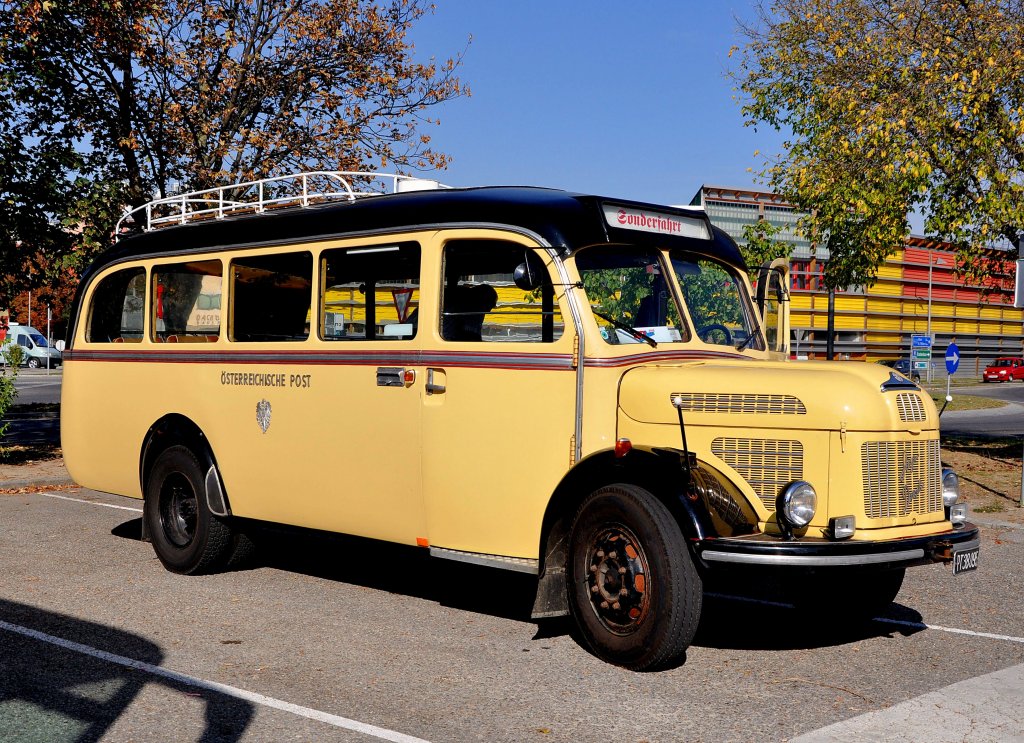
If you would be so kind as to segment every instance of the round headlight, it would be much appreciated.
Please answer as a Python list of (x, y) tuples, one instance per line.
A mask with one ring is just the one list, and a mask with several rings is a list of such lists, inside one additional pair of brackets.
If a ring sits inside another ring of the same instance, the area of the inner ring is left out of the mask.
[(816, 493), (812, 485), (805, 481), (795, 481), (786, 486), (780, 494), (777, 501), (777, 513), (791, 525), (795, 527), (803, 527), (810, 523), (815, 513), (816, 505)]
[(959, 498), (959, 480), (957, 475), (954, 470), (948, 468), (943, 470), (942, 477), (942, 494), (944, 506), (948, 508), (956, 503)]

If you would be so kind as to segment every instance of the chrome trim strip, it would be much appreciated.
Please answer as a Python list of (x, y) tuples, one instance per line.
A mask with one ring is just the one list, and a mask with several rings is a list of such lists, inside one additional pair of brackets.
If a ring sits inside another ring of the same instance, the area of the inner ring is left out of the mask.
[(727, 352), (703, 351), (652, 351), (620, 357), (594, 357), (585, 359), (585, 365), (600, 368), (605, 368), (661, 362), (684, 361), (689, 362), (715, 360), (750, 360), (749, 357)]
[(65, 358), (69, 361), (194, 363), (243, 364), (310, 364), (379, 366), (388, 365), (403, 365), (407, 366), (440, 365), (508, 369), (572, 371), (572, 354), (539, 354), (496, 352), (431, 352), (383, 350), (379, 351), (307, 350), (283, 351), (225, 350), (223, 346), (211, 351), (169, 351), (160, 344), (141, 345), (130, 344), (138, 347), (124, 350), (112, 348), (66, 352)]
[(456, 561), (537, 575), (539, 571), (539, 559), (522, 558), (467, 552), (431, 546), (429, 550), (430, 556)]
[(566, 266), (559, 256), (557, 250), (547, 245), (548, 252), (556, 268), (566, 290), (565, 295), (576, 331), (578, 342), (578, 356), (579, 362), (576, 369), (576, 396), (575, 403), (574, 448), (574, 462), (579, 462), (582, 457), (582, 443), (584, 392), (584, 373), (586, 353), (584, 327), (577, 294), (574, 292)]
[(708, 561), (731, 563), (785, 566), (823, 567), (832, 566), (853, 566), (916, 560), (924, 557), (924, 549), (913, 549), (898, 552), (845, 556), (785, 555), (760, 555), (706, 550), (700, 553), (701, 557)]

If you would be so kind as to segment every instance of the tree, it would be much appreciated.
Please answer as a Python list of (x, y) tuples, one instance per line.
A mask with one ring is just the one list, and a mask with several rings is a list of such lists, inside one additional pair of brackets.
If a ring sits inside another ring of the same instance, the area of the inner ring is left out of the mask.
[(743, 225), (743, 243), (739, 245), (741, 253), (747, 265), (748, 272), (756, 276), (757, 269), (762, 265), (779, 258), (788, 257), (792, 247), (787, 241), (778, 238), (784, 227), (773, 223), (762, 217), (755, 222)]
[(760, 175), (770, 186), (809, 213), (800, 226), (810, 239), (830, 249), (824, 279), (831, 288), (871, 281), (888, 253), (903, 242), (909, 230), (907, 215), (916, 209), (926, 216), (926, 230), (957, 245), (962, 273), (979, 280), (991, 271), (992, 242), (1001, 238), (1015, 242), (1024, 222), (1024, 5), (1020, 0), (776, 0), (768, 6), (759, 3), (757, 22), (741, 29), (746, 38), (738, 68), (732, 72), (743, 94), (743, 111), (749, 126), (764, 124), (792, 134), (780, 158), (766, 163)]
[[(379, 4), (349, 0), (122, 0), (102, 3), (91, 0), (0, 0), (0, 112), (8, 116), (0, 128), (0, 141), (22, 149), (20, 162), (43, 158), (55, 168), (47, 194), (19, 206), (18, 216), (36, 210), (50, 226), (79, 229), (76, 241), (92, 250), (107, 243), (117, 215), (125, 205), (137, 206), (174, 190), (192, 190), (307, 169), (352, 170), (381, 167), (403, 170), (446, 167), (448, 156), (430, 149), (426, 127), (438, 123), (426, 114), (431, 107), (468, 93), (456, 74), (462, 56), (425, 63), (417, 61), (408, 35), (415, 22), (431, 9), (423, 0), (385, 0)], [(42, 241), (17, 218), (0, 214), (0, 228), (13, 233), (29, 256), (40, 249), (66, 256), (71, 248), (51, 235)]]

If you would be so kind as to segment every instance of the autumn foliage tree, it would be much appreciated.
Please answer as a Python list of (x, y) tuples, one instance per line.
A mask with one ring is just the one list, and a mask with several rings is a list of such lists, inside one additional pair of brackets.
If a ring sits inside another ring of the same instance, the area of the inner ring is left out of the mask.
[(790, 135), (779, 158), (767, 160), (759, 175), (771, 186), (810, 213), (802, 227), (809, 237), (832, 252), (824, 277), (831, 287), (870, 281), (893, 247), (901, 244), (909, 230), (908, 214), (915, 210), (925, 215), (927, 232), (957, 244), (963, 272), (980, 279), (989, 269), (992, 243), (1003, 239), (1015, 242), (1024, 226), (1024, 4), (1019, 0), (777, 0), (757, 7), (758, 20), (742, 29), (746, 39), (735, 76), (743, 96), (743, 111), (750, 126), (769, 125)]
[[(347, 170), (382, 168), (401, 170), (445, 168), (449, 157), (430, 148), (431, 108), (468, 92), (457, 76), (461, 57), (418, 62), (408, 34), (430, 7), (421, 0), (158, 0), (0, 0), (0, 98), (11, 114), (0, 123), (0, 141), (18, 144), (31, 159), (44, 144), (64, 157), (49, 191), (56, 199), (31, 199), (52, 223), (78, 229), (77, 245), (106, 245), (116, 217), (125, 205), (137, 206), (158, 195), (310, 169)], [(19, 235), (28, 255), (39, 248), (69, 256), (67, 245), (35, 243), (35, 236)]]

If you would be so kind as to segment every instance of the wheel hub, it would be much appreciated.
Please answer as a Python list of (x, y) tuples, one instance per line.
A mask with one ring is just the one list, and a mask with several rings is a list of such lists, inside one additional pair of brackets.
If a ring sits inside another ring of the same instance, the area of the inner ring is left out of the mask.
[(161, 522), (166, 536), (175, 546), (183, 547), (189, 544), (195, 536), (197, 521), (198, 504), (195, 492), (186, 478), (176, 474), (167, 478), (160, 494), (160, 507)]
[(599, 620), (611, 631), (617, 634), (628, 634), (636, 630), (646, 617), (650, 605), (647, 589), (649, 570), (646, 558), (638, 541), (626, 527), (612, 527), (598, 533), (587, 552), (587, 580), (592, 606)]

